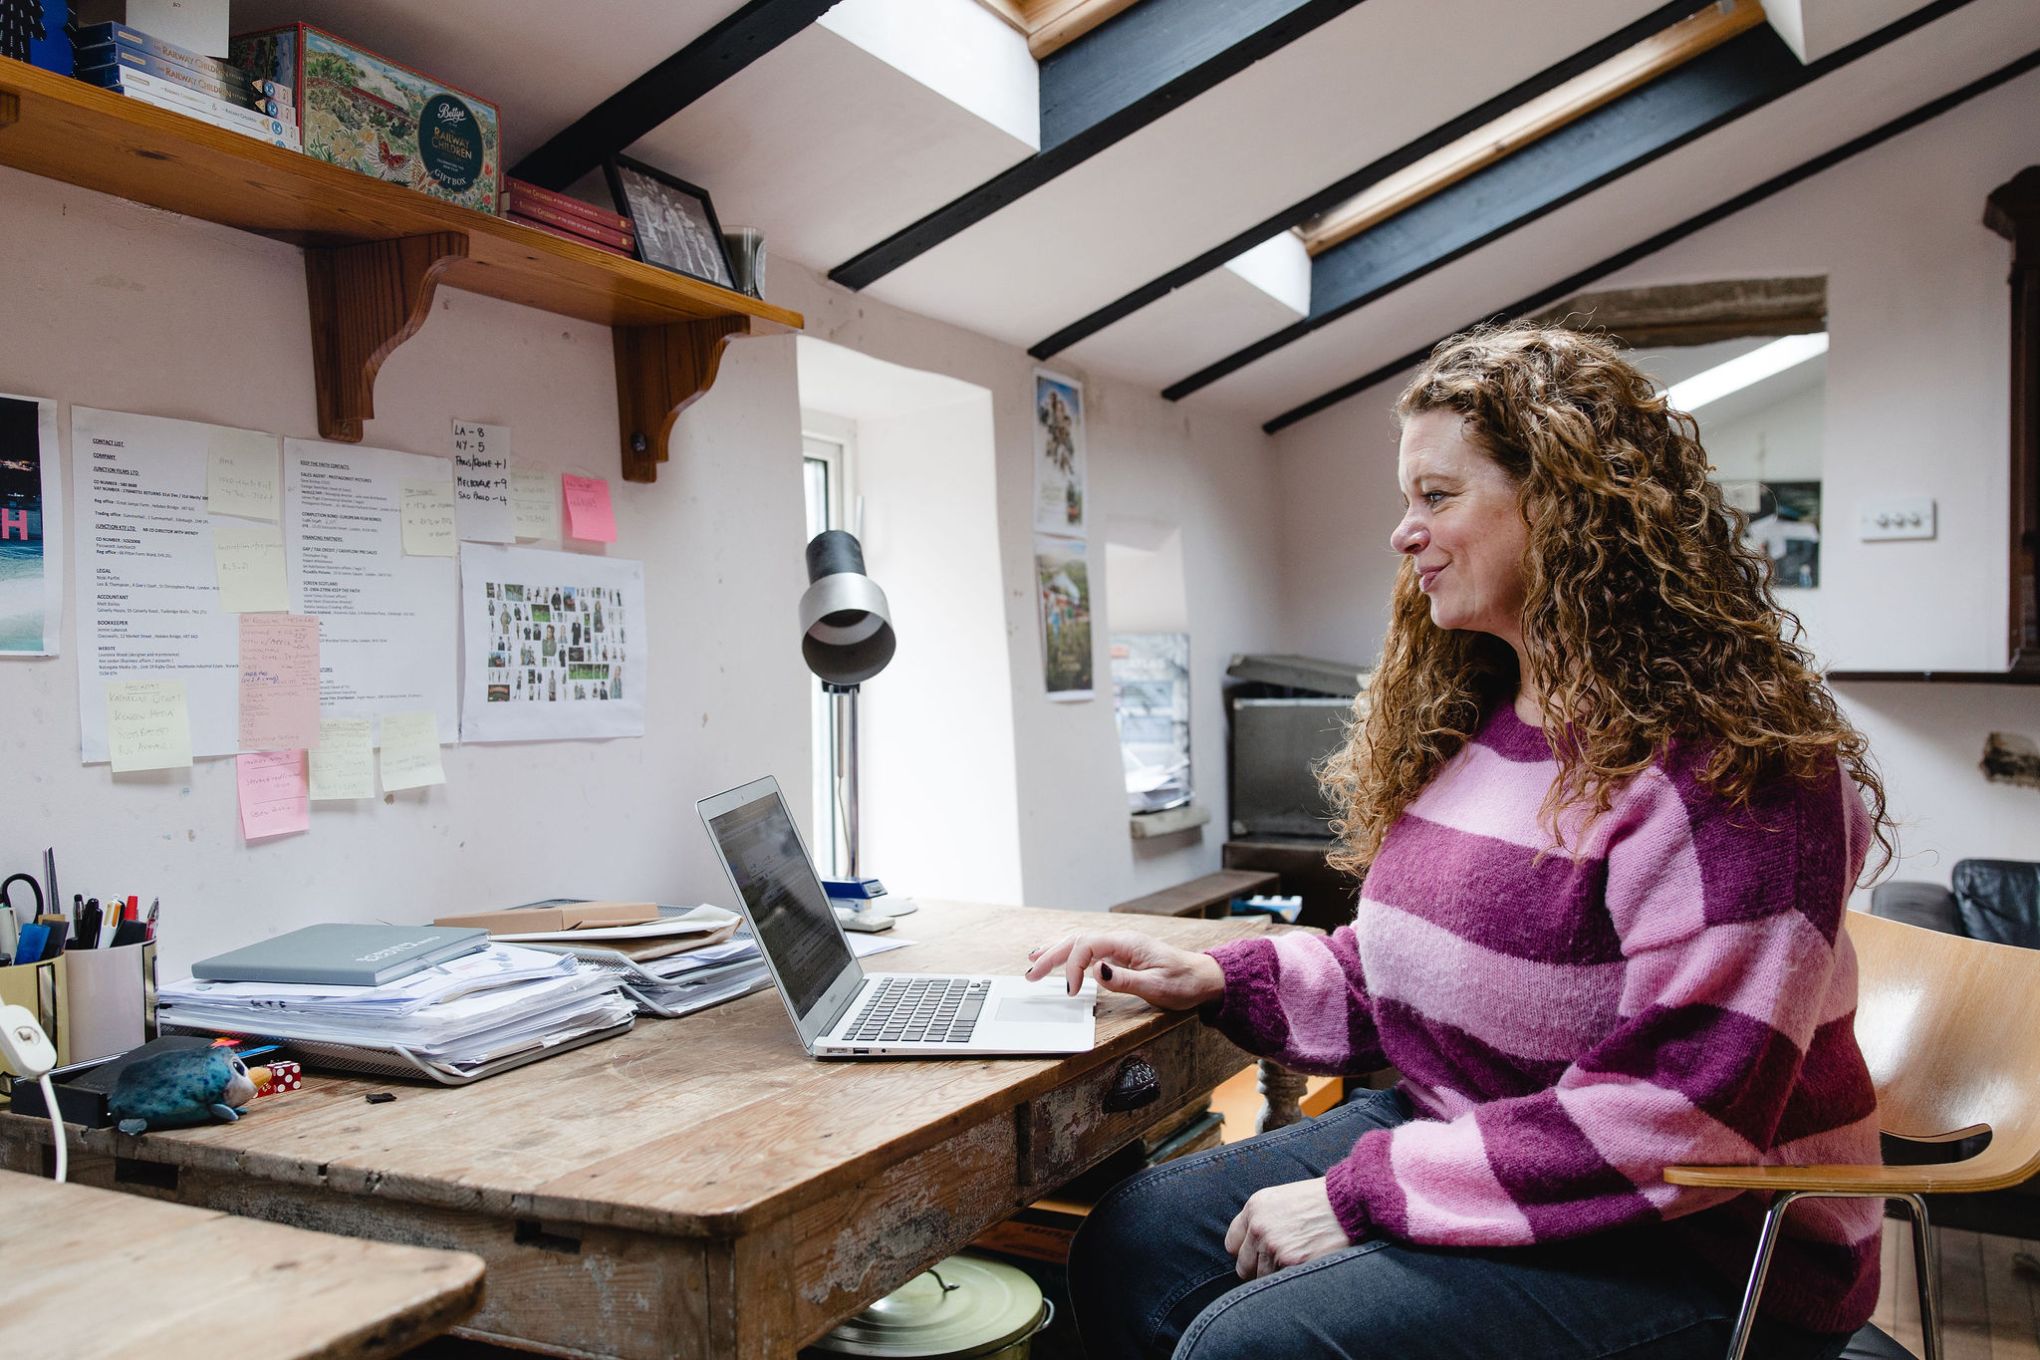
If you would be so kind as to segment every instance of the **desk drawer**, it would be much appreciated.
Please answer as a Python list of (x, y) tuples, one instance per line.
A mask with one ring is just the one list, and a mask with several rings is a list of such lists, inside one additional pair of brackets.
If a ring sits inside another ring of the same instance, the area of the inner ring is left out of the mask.
[[(1250, 1059), (1210, 1027), (1193, 1022), (1180, 1025), (1124, 1056), (1107, 1061), (1075, 1081), (1040, 1096), (1020, 1110), (1019, 1183), (1047, 1190), (1061, 1184), (1146, 1131), (1160, 1118), (1213, 1088), (1239, 1070)], [(1153, 1074), (1150, 1087), (1147, 1072), (1128, 1070), (1141, 1063)]]

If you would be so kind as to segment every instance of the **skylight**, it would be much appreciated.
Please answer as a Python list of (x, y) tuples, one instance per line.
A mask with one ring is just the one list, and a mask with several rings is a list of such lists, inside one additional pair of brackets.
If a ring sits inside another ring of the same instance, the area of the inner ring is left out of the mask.
[(1312, 256), (1328, 250), (1765, 21), (1761, 0), (1720, 0), (1427, 156), (1302, 225), (1298, 230)]
[(1826, 354), (1830, 338), (1825, 331), (1783, 337), (1675, 384), (1666, 391), (1667, 401), (1675, 409), (1689, 412)]

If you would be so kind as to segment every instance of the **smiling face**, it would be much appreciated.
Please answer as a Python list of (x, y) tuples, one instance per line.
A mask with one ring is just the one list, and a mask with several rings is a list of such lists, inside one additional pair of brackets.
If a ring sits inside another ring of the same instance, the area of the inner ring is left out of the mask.
[(1389, 540), (1393, 550), (1413, 558), (1433, 621), (1439, 628), (1474, 630), (1496, 635), (1521, 651), (1521, 617), (1525, 596), (1523, 564), (1529, 533), (1518, 504), (1518, 485), (1499, 464), (1466, 436), (1464, 420), (1456, 411), (1434, 410), (1412, 414), (1403, 427), (1398, 459), (1398, 480), (1407, 510)]

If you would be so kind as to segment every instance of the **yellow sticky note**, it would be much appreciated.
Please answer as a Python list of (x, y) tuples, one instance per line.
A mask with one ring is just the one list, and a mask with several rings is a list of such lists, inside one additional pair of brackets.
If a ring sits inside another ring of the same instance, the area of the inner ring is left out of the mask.
[(513, 462), (511, 471), (514, 531), (517, 539), (552, 540), (560, 537), (559, 478), (544, 470), (526, 467)]
[(451, 480), (404, 479), (401, 484), (401, 521), (403, 550), (406, 555), (451, 557), (456, 554), (458, 540), (454, 491)]
[(445, 783), (436, 718), (431, 711), (385, 714), (381, 719), (381, 782), (385, 792)]
[(209, 512), (272, 521), (280, 519), (280, 446), (276, 436), (261, 432), (222, 427), (210, 428), (207, 482)]
[(112, 769), (117, 772), (188, 767), (193, 763), (185, 685), (181, 680), (111, 681), (106, 686), (108, 740)]
[(316, 801), (375, 797), (372, 719), (362, 718), (325, 718), (320, 721), (320, 745), (309, 752), (309, 797)]
[(223, 525), (213, 527), (216, 569), (220, 593), (220, 608), (225, 612), (243, 613), (288, 611), (284, 542), (280, 525)]

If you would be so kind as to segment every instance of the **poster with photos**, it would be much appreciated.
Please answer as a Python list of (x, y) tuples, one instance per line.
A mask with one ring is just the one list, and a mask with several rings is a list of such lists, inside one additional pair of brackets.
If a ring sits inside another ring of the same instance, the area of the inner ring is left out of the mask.
[(58, 654), (62, 598), (62, 530), (61, 479), (58, 474), (57, 407), (55, 401), (0, 395), (0, 655), (51, 656)]
[(1034, 528), (1041, 532), (1080, 537), (1086, 535), (1086, 486), (1087, 464), (1082, 387), (1077, 381), (1037, 368), (1034, 375), (1033, 409), (1035, 488)]
[(643, 736), (648, 647), (641, 562), (529, 548), (467, 543), (461, 549), (464, 666), (461, 725), (462, 742)]
[(1035, 550), (1044, 675), (1049, 699), (1059, 701), (1087, 700), (1093, 695), (1093, 654), (1090, 593), (1085, 541), (1037, 535)]

